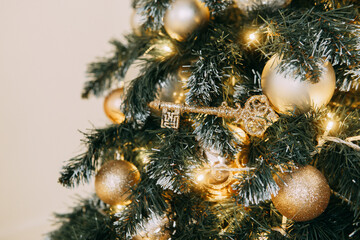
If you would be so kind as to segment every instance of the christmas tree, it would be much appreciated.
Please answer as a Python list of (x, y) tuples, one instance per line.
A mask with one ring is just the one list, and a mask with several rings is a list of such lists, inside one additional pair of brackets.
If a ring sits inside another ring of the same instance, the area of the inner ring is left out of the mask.
[[(60, 227), (48, 235), (51, 240), (170, 239), (310, 239), (360, 239), (360, 96), (358, 87), (360, 82), (360, 41), (359, 2), (355, 0), (184, 0), (133, 0), (132, 33), (125, 36), (125, 41), (111, 40), (114, 50), (113, 55), (90, 64), (88, 70), (90, 79), (85, 84), (82, 97), (104, 97), (104, 109), (112, 124), (100, 129), (94, 129), (84, 134), (85, 152), (69, 160), (63, 168), (59, 181), (65, 188), (94, 182), (96, 194), (88, 199), (82, 199), (70, 214), (56, 214)], [(123, 81), (128, 69), (136, 63), (140, 68), (138, 76), (128, 82)]]

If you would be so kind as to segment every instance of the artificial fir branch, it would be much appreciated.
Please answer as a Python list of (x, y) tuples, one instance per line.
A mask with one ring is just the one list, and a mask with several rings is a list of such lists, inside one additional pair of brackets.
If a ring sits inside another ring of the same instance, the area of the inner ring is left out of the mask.
[(262, 51), (271, 55), (276, 54), (281, 55), (285, 59), (282, 65), (282, 70), (287, 69), (292, 66), (296, 66), (299, 70), (299, 74), (303, 80), (308, 79), (316, 83), (320, 72), (319, 64), (320, 59), (325, 59), (330, 61), (334, 65), (343, 65), (350, 69), (355, 69), (358, 65), (360, 61), (360, 56), (358, 47), (358, 40), (356, 36), (359, 30), (359, 26), (355, 20), (356, 14), (351, 6), (326, 11), (318, 10), (314, 8), (304, 11), (279, 11), (279, 15), (268, 19), (263, 18), (267, 25), (267, 27), (263, 34), (268, 36), (267, 41), (258, 48)]
[(175, 195), (170, 202), (170, 210), (169, 217), (175, 224), (170, 225), (169, 229), (172, 234), (173, 239), (193, 240), (212, 239), (222, 239), (219, 237), (220, 225), (220, 221), (218, 217), (211, 211), (211, 207), (212, 203), (206, 201), (206, 196), (204, 192), (200, 192), (195, 189), (191, 189), (191, 192), (179, 195)]
[(257, 204), (265, 200), (269, 200), (272, 194), (277, 194), (278, 187), (272, 176), (278, 172), (288, 171), (295, 166), (301, 166), (309, 164), (313, 160), (311, 153), (316, 150), (316, 129), (313, 124), (315, 120), (312, 114), (293, 115), (281, 115), (280, 119), (267, 129), (263, 138), (253, 138), (251, 142), (248, 167), (254, 167), (255, 171), (245, 172), (239, 175), (239, 183), (233, 186), (238, 192), (237, 201), (247, 206), (253, 204)]
[[(133, 148), (146, 145), (154, 136), (143, 130), (135, 129), (129, 123), (125, 123), (118, 125), (112, 125), (107, 128), (101, 129), (95, 129), (91, 132), (85, 135), (84, 143), (86, 143), (87, 151), (69, 160), (66, 166), (63, 167), (59, 181), (63, 186), (72, 187), (81, 183), (88, 182), (95, 173), (96, 169), (101, 166), (102, 162), (106, 160), (106, 156), (114, 156), (115, 151), (125, 152), (129, 147), (133, 149)], [(148, 130), (158, 127), (160, 123), (149, 120), (147, 125), (144, 127)]]
[(206, 149), (212, 149), (216, 151), (219, 151), (221, 155), (232, 158), (237, 149), (235, 146), (243, 143), (237, 143), (233, 136), (231, 132), (227, 127), (223, 125), (224, 122), (222, 118), (219, 118), (215, 116), (203, 115), (198, 115), (197, 118), (197, 123), (194, 132), (202, 144), (202, 147)]
[(115, 228), (111, 219), (107, 216), (103, 210), (104, 207), (100, 200), (94, 197), (94, 198), (82, 200), (79, 202), (77, 207), (74, 207), (71, 213), (63, 214), (56, 214), (57, 224), (61, 224), (60, 228), (54, 231), (49, 234), (50, 239), (55, 240), (113, 240), (117, 237), (116, 233)]
[(155, 180), (157, 184), (161, 186), (165, 190), (170, 190), (178, 194), (188, 192), (192, 184), (191, 180), (193, 171), (201, 166), (204, 160), (199, 154), (199, 147), (195, 138), (196, 137), (191, 134), (192, 130), (188, 123), (182, 122), (182, 128), (177, 130), (165, 129), (158, 136), (161, 141), (156, 145), (161, 147), (152, 150), (152, 154), (150, 156), (150, 161), (146, 168), (149, 177)]
[(354, 218), (351, 211), (341, 203), (341, 201), (335, 198), (332, 198), (327, 209), (326, 209), (324, 213), (317, 218), (306, 222), (296, 222), (291, 225), (289, 229), (290, 239), (301, 240), (313, 240), (322, 239), (331, 240), (335, 239), (339, 240), (358, 239), (360, 233), (356, 233), (353, 224)]
[(145, 18), (145, 20), (143, 25), (144, 29), (159, 30), (163, 25), (163, 17), (170, 4), (171, 0), (133, 0), (133, 8), (136, 9), (137, 13)]
[(124, 78), (127, 71), (132, 63), (140, 56), (145, 52), (148, 47), (152, 35), (137, 36), (133, 34), (130, 34), (126, 36), (127, 43), (125, 44), (121, 42), (113, 39), (110, 43), (115, 46), (115, 50), (112, 57), (108, 58), (104, 58), (96, 62), (89, 64), (87, 72), (89, 76), (92, 80), (86, 82), (83, 90), (82, 97), (84, 98), (88, 98), (90, 94), (94, 94), (96, 96), (101, 96), (103, 92), (109, 89), (113, 86), (113, 83), (117, 82)]
[(125, 210), (115, 215), (118, 219), (114, 223), (119, 236), (122, 236), (121, 240), (130, 239), (139, 230), (141, 225), (145, 222), (154, 214), (158, 216), (163, 215), (168, 208), (168, 204), (166, 202), (166, 194), (162, 188), (156, 183), (156, 179), (152, 179), (143, 171), (142, 171), (140, 183), (133, 189), (131, 197), (132, 201), (130, 205), (127, 206)]
[[(328, 179), (330, 187), (351, 202), (351, 208), (356, 216), (356, 217), (360, 217), (360, 194), (358, 190), (358, 184), (360, 181), (360, 151), (341, 143), (333, 142), (328, 142), (323, 146), (317, 161), (317, 166), (323, 170)], [(334, 114), (340, 119), (336, 120), (339, 124), (335, 130), (328, 135), (336, 134), (337, 137), (341, 139), (351, 136), (360, 136), (360, 110), (354, 110), (350, 112), (347, 108), (338, 109), (338, 111)], [(358, 145), (360, 141), (354, 141), (354, 143)]]

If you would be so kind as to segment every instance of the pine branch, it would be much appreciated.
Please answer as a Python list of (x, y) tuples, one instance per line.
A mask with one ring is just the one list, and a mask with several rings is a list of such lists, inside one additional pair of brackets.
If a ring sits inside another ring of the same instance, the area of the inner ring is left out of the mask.
[[(236, 151), (236, 142), (233, 135), (229, 129), (223, 124), (223, 119), (215, 116), (200, 115), (196, 118), (197, 122), (196, 127), (194, 133), (201, 142), (203, 148), (208, 149), (213, 149), (228, 157), (232, 157)], [(238, 144), (242, 143), (237, 143)]]
[(96, 96), (100, 96), (105, 91), (111, 88), (114, 82), (121, 81), (125, 76), (127, 71), (132, 63), (140, 56), (145, 52), (148, 47), (149, 41), (154, 37), (150, 35), (138, 36), (130, 34), (131, 35), (126, 36), (127, 43), (125, 44), (113, 39), (110, 43), (115, 46), (115, 50), (112, 57), (98, 60), (100, 61), (89, 64), (87, 72), (89, 76), (92, 80), (86, 82), (83, 90), (82, 97), (84, 98), (88, 98), (90, 94), (94, 94)]
[(83, 200), (73, 209), (71, 213), (63, 214), (56, 214), (57, 224), (61, 224), (60, 228), (48, 234), (49, 238), (52, 240), (111, 240), (116, 239), (116, 232), (110, 217), (105, 214), (102, 210), (103, 206), (100, 205), (100, 201), (94, 198), (94, 199)]
[(136, 187), (132, 192), (131, 199), (133, 199), (132, 203), (128, 205), (126, 209), (120, 213), (116, 215), (118, 218), (114, 224), (118, 233), (118, 235), (122, 237), (121, 239), (131, 239), (132, 236), (136, 234), (141, 225), (145, 222), (154, 214), (160, 216), (164, 214), (168, 208), (168, 204), (166, 202), (165, 192), (163, 190), (160, 186), (156, 184), (156, 180), (150, 178), (146, 173), (142, 171), (140, 183)]
[(301, 166), (306, 165), (313, 161), (311, 153), (316, 150), (316, 144), (317, 130), (314, 125), (315, 121), (314, 115), (310, 114), (294, 115), (296, 116), (281, 115), (278, 121), (272, 124), (267, 130), (262, 139), (253, 138), (251, 142), (248, 166), (256, 169), (256, 170), (239, 174), (239, 183), (234, 184), (234, 188), (238, 191), (237, 198), (238, 202), (247, 206), (253, 204), (258, 204), (263, 201), (270, 199), (272, 194), (277, 194), (278, 187), (272, 176), (278, 172), (289, 170), (294, 166)]
[(163, 25), (163, 18), (167, 9), (168, 9), (171, 2), (171, 0), (133, 0), (133, 6), (136, 10), (139, 15), (143, 16), (146, 20), (143, 26), (146, 29), (150, 29), (154, 31), (161, 29)]
[[(296, 66), (303, 80), (308, 79), (316, 83), (321, 72), (318, 64), (322, 58), (330, 61), (334, 65), (343, 65), (350, 70), (355, 68), (359, 65), (360, 59), (357, 34), (359, 30), (359, 26), (355, 20), (356, 15), (351, 5), (347, 7), (325, 11), (312, 8), (306, 11), (279, 11), (279, 16), (264, 20), (267, 26), (267, 28), (263, 34), (268, 36), (267, 41), (261, 44), (260, 50), (269, 54), (269, 55), (278, 54), (283, 56), (285, 60), (282, 64), (282, 69), (287, 69), (291, 66)], [(338, 78), (338, 85), (341, 85), (339, 81), (343, 78)]]
[[(86, 135), (84, 132), (85, 139), (83, 140), (86, 146), (87, 151), (74, 158), (69, 160), (66, 166), (63, 167), (59, 181), (63, 186), (72, 187), (81, 183), (86, 183), (95, 174), (95, 170), (99, 168), (106, 157), (113, 154), (117, 151), (126, 151), (126, 148), (138, 144), (144, 144), (149, 142), (152, 137), (149, 133), (140, 129), (134, 129), (129, 123), (124, 123), (119, 125), (112, 125), (107, 128), (101, 129), (96, 129)], [(145, 128), (146, 129), (150, 130), (159, 125), (149, 120)]]
[(147, 172), (150, 178), (154, 179), (158, 185), (160, 185), (165, 190), (170, 190), (176, 193), (184, 193), (189, 192), (192, 184), (192, 173), (193, 169), (199, 168), (203, 161), (203, 160), (199, 154), (199, 148), (194, 136), (191, 134), (192, 130), (188, 123), (182, 122), (181, 128), (175, 131), (171, 129), (164, 129), (158, 136), (161, 140), (157, 145), (156, 149), (152, 149), (152, 153), (150, 156), (151, 161), (147, 166)]
[(246, 206), (257, 204), (270, 199), (272, 194), (277, 194), (279, 188), (273, 178), (274, 170), (262, 159), (258, 159), (257, 169), (253, 171), (248, 173), (244, 173), (239, 176), (238, 181), (231, 187), (237, 191), (236, 198), (237, 202)]
[(211, 203), (207, 202), (203, 192), (199, 192), (194, 189), (192, 189), (191, 193), (187, 193), (179, 195), (174, 196), (170, 203), (170, 208), (172, 212), (170, 214), (170, 219), (172, 219), (174, 223), (170, 225), (169, 229), (172, 234), (172, 239), (192, 240), (215, 239), (222, 239), (219, 237), (220, 227), (220, 222), (218, 218), (211, 210)]
[[(329, 182), (331, 188), (350, 201), (351, 208), (357, 218), (360, 218), (360, 196), (358, 183), (360, 182), (360, 151), (341, 143), (333, 142), (327, 142), (322, 148), (319, 156), (317, 162), (318, 167), (323, 170)], [(332, 132), (330, 132), (330, 136), (334, 134), (337, 138), (344, 139), (348, 137), (360, 135), (360, 110), (354, 110), (349, 113), (349, 109), (343, 108), (337, 111), (335, 115), (339, 118), (340, 125)], [(360, 141), (352, 142), (358, 145)]]
[(341, 240), (358, 239), (360, 233), (355, 233), (353, 224), (354, 218), (348, 208), (342, 204), (339, 200), (332, 198), (325, 212), (318, 217), (312, 220), (305, 222), (296, 222), (290, 226), (289, 232), (290, 234), (290, 239), (303, 240), (311, 240), (326, 239), (331, 240), (336, 239)]

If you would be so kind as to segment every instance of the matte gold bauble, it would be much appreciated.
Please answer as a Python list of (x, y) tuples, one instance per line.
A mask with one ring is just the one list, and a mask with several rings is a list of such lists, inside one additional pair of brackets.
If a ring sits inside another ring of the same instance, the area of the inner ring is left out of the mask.
[(124, 87), (113, 90), (105, 99), (104, 102), (104, 109), (105, 113), (110, 120), (114, 123), (120, 124), (121, 123), (125, 120), (125, 116), (121, 111), (120, 109), (123, 102), (124, 92)]
[(268, 98), (275, 110), (280, 113), (288, 114), (294, 111), (301, 113), (307, 112), (311, 107), (318, 108), (327, 104), (332, 97), (335, 89), (335, 83), (336, 81), (335, 72), (330, 62), (323, 62), (319, 63), (321, 72), (318, 83), (312, 83), (308, 81), (301, 81), (301, 77), (297, 73), (297, 69), (293, 68), (281, 72), (279, 65), (282, 59), (275, 54), (266, 64), (263, 70), (261, 80), (261, 84), (263, 92)]
[(170, 238), (170, 236), (169, 232), (165, 229), (168, 222), (168, 218), (166, 216), (158, 217), (153, 215), (150, 218), (144, 225), (143, 227), (144, 228), (137, 232), (137, 234), (131, 239), (134, 240), (166, 240)]
[(277, 195), (272, 197), (272, 201), (277, 210), (286, 217), (295, 221), (308, 221), (317, 217), (325, 210), (329, 202), (330, 196), (330, 188), (323, 174), (313, 166), (308, 165), (300, 168), (291, 173), (280, 175), (280, 179), (277, 175), (273, 178), (280, 188), (280, 189)]
[(286, 7), (289, 3), (290, 5), (291, 0), (236, 0), (236, 2), (239, 8), (240, 9), (245, 12), (254, 10), (259, 6), (265, 6), (269, 7), (274, 8)]
[(136, 36), (141, 36), (143, 31), (143, 26), (146, 21), (146, 17), (143, 15), (139, 13), (137, 9), (134, 9), (132, 13), (130, 21), (131, 27)]
[(131, 200), (128, 199), (131, 193), (131, 189), (140, 181), (140, 174), (137, 168), (131, 163), (127, 161), (119, 160), (113, 160), (105, 163), (98, 172), (95, 178), (95, 190), (97, 195), (102, 201), (111, 205), (127, 205), (131, 203)]
[(207, 24), (209, 20), (210, 14), (208, 7), (206, 7), (204, 3), (198, 0), (176, 0), (171, 3), (164, 16), (164, 27), (168, 34), (174, 39), (181, 41), (185, 40), (193, 31), (202, 27)]

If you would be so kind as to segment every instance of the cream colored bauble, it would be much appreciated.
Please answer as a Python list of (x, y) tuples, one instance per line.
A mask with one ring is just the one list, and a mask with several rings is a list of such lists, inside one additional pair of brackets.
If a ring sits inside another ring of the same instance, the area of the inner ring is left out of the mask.
[(210, 14), (208, 7), (206, 7), (204, 3), (199, 0), (176, 0), (171, 3), (164, 16), (164, 27), (170, 37), (179, 41), (183, 41), (194, 31), (202, 27), (207, 24), (209, 20)]
[(245, 12), (254, 10), (259, 6), (267, 6), (272, 8), (276, 8), (285, 7), (292, 1), (290, 0), (238, 0), (236, 1), (238, 8)]
[(274, 55), (266, 64), (263, 70), (261, 80), (261, 84), (263, 92), (268, 98), (272, 106), (277, 112), (287, 114), (294, 112), (299, 113), (303, 113), (308, 111), (312, 108), (319, 108), (327, 104), (332, 98), (335, 88), (336, 77), (335, 72), (330, 62), (322, 62), (320, 67), (321, 73), (317, 83), (312, 83), (309, 81), (302, 81), (300, 75), (297, 75), (297, 70), (295, 67), (281, 72), (280, 65), (281, 59), (278, 55)]

